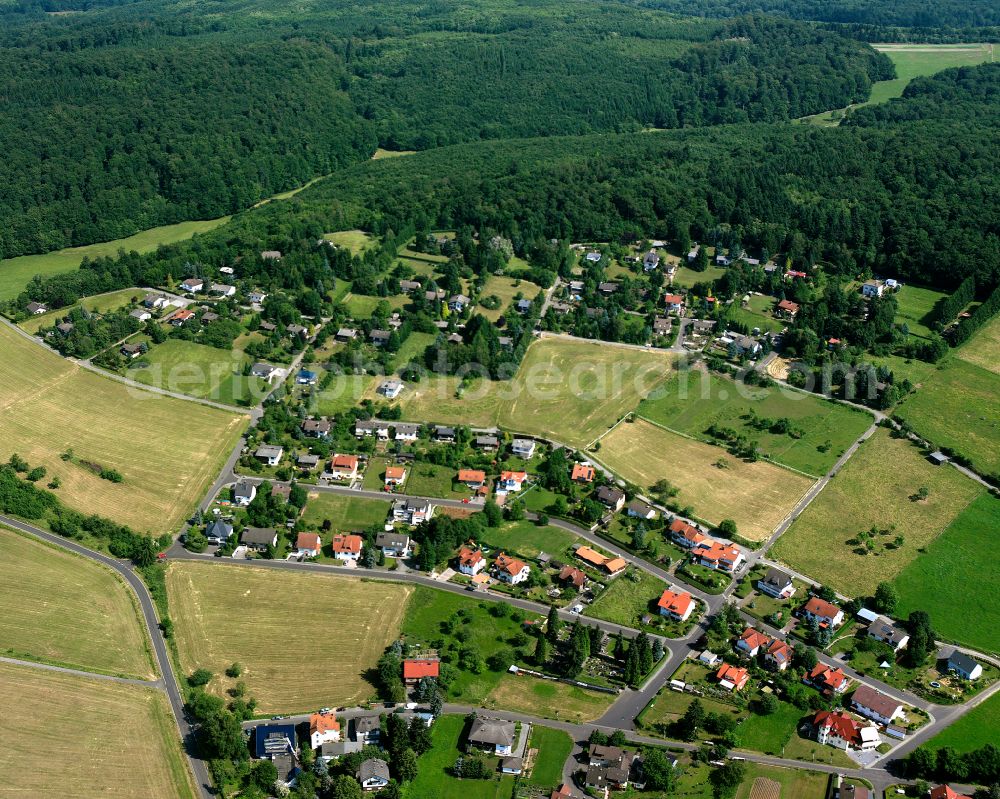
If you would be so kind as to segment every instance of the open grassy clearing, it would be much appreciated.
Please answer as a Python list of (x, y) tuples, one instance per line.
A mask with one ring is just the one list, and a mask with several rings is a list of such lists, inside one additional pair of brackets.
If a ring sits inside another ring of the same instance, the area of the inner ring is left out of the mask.
[(532, 730), (529, 747), (538, 751), (531, 774), (528, 780), (529, 784), (545, 787), (556, 787), (562, 782), (562, 769), (573, 747), (573, 741), (569, 735), (562, 731), (535, 725)]
[(933, 750), (944, 747), (951, 747), (960, 752), (969, 752), (991, 743), (995, 744), (1000, 733), (1000, 694), (995, 694), (986, 700), (933, 737), (925, 746)]
[(379, 382), (380, 378), (369, 375), (350, 375), (342, 374), (336, 376), (328, 387), (320, 391), (314, 391), (308, 402), (307, 409), (309, 414), (325, 416), (332, 416), (343, 412), (357, 405), (364, 396), (373, 396)]
[[(984, 489), (954, 469), (931, 465), (914, 445), (905, 440), (892, 438), (886, 430), (881, 429), (862, 446), (848, 463), (803, 512), (775, 546), (773, 554), (802, 573), (852, 596), (871, 595), (879, 581), (894, 579), (919, 556), (918, 549), (928, 546)], [(874, 526), (893, 531), (884, 536), (876, 536), (874, 554), (857, 554), (865, 546), (847, 542)], [(922, 486), (929, 489), (928, 499), (916, 501), (912, 498)], [(896, 535), (904, 535), (905, 542), (899, 548), (892, 548)]]
[(1000, 375), (1000, 314), (998, 314), (957, 351), (957, 356), (967, 362)]
[(923, 337), (929, 337), (933, 332), (924, 324), (923, 320), (945, 294), (936, 290), (914, 286), (905, 285), (894, 295), (897, 302), (897, 314), (895, 320), (896, 324), (905, 324), (911, 334)]
[(369, 295), (355, 294), (349, 292), (343, 298), (341, 302), (352, 318), (360, 320), (370, 318), (375, 311), (379, 303), (383, 301), (387, 302), (393, 310), (399, 310), (407, 304), (408, 298), (404, 295), (398, 295), (387, 297), (382, 297)]
[(578, 539), (567, 531), (550, 525), (540, 526), (531, 521), (523, 520), (516, 522), (503, 522), (498, 528), (487, 528), (484, 533), (482, 542), (494, 548), (516, 553), (524, 557), (533, 558), (543, 551), (555, 556), (559, 553), (564, 555)]
[(51, 326), (58, 320), (68, 315), (72, 308), (80, 307), (95, 313), (105, 313), (128, 305), (134, 298), (139, 299), (145, 294), (141, 289), (131, 288), (93, 296), (81, 300), (73, 306), (61, 309), (44, 314), (32, 316), (22, 321), (19, 325), (25, 330), (33, 334), (43, 327)]
[(414, 154), (415, 151), (394, 151), (381, 148), (377, 148), (371, 159), (374, 160), (382, 160), (380, 159), (399, 157)]
[[(415, 463), (408, 467), (408, 473), (405, 488), (406, 493), (417, 496), (436, 497), (447, 499), (461, 499), (469, 496), (471, 492), (463, 485), (453, 489), (453, 481), (457, 475), (455, 469), (445, 466), (426, 463)], [(379, 475), (384, 474), (384, 466), (379, 469)]]
[[(45, 465), (50, 477), (58, 475), (63, 486), (55, 493), (70, 506), (84, 513), (97, 513), (137, 529), (160, 533), (173, 529), (202, 497), (231, 451), (247, 421), (246, 417), (132, 388), (90, 372), (42, 348), (4, 327), (0, 329), (0, 459), (6, 461), (15, 451), (33, 465)], [(118, 470), (124, 477), (122, 484), (100, 479), (90, 468), (58, 457), (70, 447), (78, 459)]]
[(768, 766), (747, 762), (746, 767), (746, 777), (737, 790), (735, 799), (748, 799), (752, 796), (756, 799), (767, 794), (752, 795), (754, 781), (760, 779), (775, 781), (781, 786), (780, 799), (822, 799), (826, 796), (829, 776), (825, 773)]
[(486, 282), (480, 294), (481, 298), (495, 296), (501, 301), (497, 309), (487, 309), (481, 305), (477, 307), (477, 312), (494, 322), (501, 316), (508, 312), (517, 313), (510, 306), (515, 296), (520, 293), (524, 299), (533, 300), (542, 290), (539, 286), (528, 280), (514, 279), (504, 276), (493, 275)]
[[(689, 439), (645, 421), (638, 421), (620, 425), (601, 440), (601, 448), (594, 456), (624, 478), (645, 489), (664, 477), (680, 490), (678, 502), (693, 507), (696, 515), (714, 525), (729, 517), (736, 522), (739, 534), (749, 540), (762, 540), (768, 537), (813, 483), (811, 479), (764, 461), (748, 463), (728, 455), (722, 448)], [(721, 459), (725, 459), (726, 468), (715, 466)]]
[(977, 471), (988, 473), (1000, 473), (1000, 375), (956, 357), (952, 357), (927, 377), (920, 389), (897, 406), (894, 413), (912, 425), (915, 431), (940, 447), (947, 447), (966, 456)]
[(152, 251), (162, 244), (170, 244), (190, 238), (194, 235), (212, 230), (228, 222), (230, 217), (226, 216), (217, 219), (201, 221), (191, 221), (149, 229), (125, 238), (80, 247), (68, 248), (44, 254), (23, 256), (0, 261), (0, 300), (12, 299), (21, 292), (35, 275), (49, 276), (71, 271), (77, 268), (84, 257), (93, 258), (115, 256), (121, 250), (143, 253)]
[[(374, 690), (362, 675), (374, 666), (388, 644), (396, 638), (411, 590), (408, 586), (305, 572), (286, 573), (266, 569), (223, 567), (205, 563), (173, 563), (167, 571), (168, 596), (182, 671), (186, 673), (204, 667), (216, 674), (208, 689), (219, 693), (230, 686), (223, 670), (233, 662), (241, 662), (248, 693), (257, 699), (260, 712), (301, 711), (325, 705), (350, 704), (369, 699)], [(324, 667), (305, 676), (302, 670), (304, 654)]]
[[(0, 740), (4, 740), (5, 757), (0, 760), (0, 782), (5, 796), (70, 799), (91, 799), (97, 795), (111, 799), (187, 799), (196, 795), (183, 753), (177, 728), (163, 692), (147, 688), (85, 678), (32, 668), (0, 664)], [(52, 767), (55, 751), (60, 762), (72, 764), (72, 779), (68, 779), (64, 769)]]
[(731, 318), (747, 325), (751, 330), (756, 327), (764, 331), (780, 332), (786, 326), (786, 322), (776, 318), (771, 314), (776, 301), (774, 297), (767, 295), (753, 294), (746, 306), (740, 306), (734, 305), (729, 312)]
[[(996, 635), (1000, 625), (1000, 603), (982, 600), (1000, 595), (1000, 571), (982, 560), (983, 552), (995, 552), (1000, 546), (1000, 500), (984, 492), (964, 509), (939, 536), (926, 547), (926, 552), (915, 559), (900, 572), (895, 583), (900, 595), (899, 616), (905, 618), (911, 611), (919, 609), (929, 612), (936, 630), (947, 639), (958, 641), (985, 651), (1000, 652), (1000, 638)], [(972, 576), (976, 590), (965, 590)]]
[(428, 333), (412, 332), (400, 346), (399, 350), (394, 355), (393, 365), (398, 369), (415, 360), (418, 364), (423, 362), (423, 354), (427, 347), (433, 343), (436, 337), (434, 334)]
[(672, 280), (671, 285), (675, 287), (684, 288), (690, 288), (698, 283), (704, 283), (713, 281), (721, 277), (725, 271), (725, 267), (710, 265), (704, 272), (698, 272), (685, 266), (678, 267)]
[(650, 603), (657, 600), (668, 587), (664, 581), (642, 570), (634, 568), (629, 572), (614, 579), (606, 591), (587, 607), (584, 614), (589, 617), (605, 620), (632, 628), (640, 628), (642, 616), (650, 612)]
[[(709, 441), (706, 431), (711, 425), (732, 428), (757, 441), (761, 452), (775, 461), (816, 476), (825, 474), (847, 448), (871, 425), (872, 417), (867, 413), (808, 394), (778, 387), (764, 389), (746, 385), (699, 368), (677, 374), (651, 397), (640, 404), (637, 414), (666, 427)], [(801, 437), (755, 429), (747, 418), (750, 413), (773, 420), (786, 418), (802, 433)], [(724, 449), (717, 448), (720, 456), (725, 455)]]
[(386, 501), (372, 500), (340, 495), (327, 492), (312, 491), (309, 495), (309, 499), (302, 520), (305, 524), (314, 527), (320, 527), (325, 520), (330, 520), (333, 531), (360, 531), (377, 524), (382, 524), (388, 516), (390, 503)]
[(504, 674), (495, 688), (483, 703), (484, 707), (521, 712), (551, 719), (581, 723), (601, 717), (614, 700), (615, 695), (582, 689), (565, 683), (543, 680), (533, 677)]
[(358, 255), (376, 244), (375, 238), (365, 231), (355, 229), (324, 234), (323, 238), (338, 246), (348, 248), (353, 255)]
[(97, 563), (0, 527), (0, 653), (16, 658), (37, 660), (78, 669), (146, 679), (155, 678), (156, 673), (144, 626), (140, 621), (137, 603), (131, 591), (117, 575)]

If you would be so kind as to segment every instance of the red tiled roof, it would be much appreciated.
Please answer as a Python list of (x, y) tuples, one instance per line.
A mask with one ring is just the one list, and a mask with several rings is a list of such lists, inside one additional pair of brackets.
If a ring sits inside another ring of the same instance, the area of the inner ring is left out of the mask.
[(742, 687), (750, 677), (746, 669), (734, 666), (724, 663), (717, 672), (716, 677), (719, 681), (727, 680), (732, 683), (738, 689)]
[(935, 786), (930, 792), (930, 799), (969, 799), (963, 795), (958, 793), (952, 789), (947, 784)]
[(480, 470), (470, 470), (464, 469), (458, 471), (458, 482), (467, 483), (480, 483), (485, 482), (486, 476), (484, 471)]
[(678, 294), (667, 294), (664, 298), (664, 302), (669, 305), (674, 304), (683, 303), (683, 296)]
[(741, 636), (740, 640), (743, 641), (750, 650), (756, 649), (760, 647), (766, 646), (770, 643), (771, 638), (765, 634), (751, 627), (747, 627)]
[(658, 607), (666, 610), (679, 616), (684, 616), (689, 610), (693, 604), (693, 599), (691, 594), (687, 592), (676, 593), (669, 590), (665, 590), (658, 602)]
[(834, 669), (822, 663), (817, 663), (810, 673), (808, 679), (812, 682), (821, 684), (826, 688), (834, 690), (840, 687), (848, 679), (845, 673), (838, 668)]
[(405, 468), (398, 466), (387, 466), (385, 472), (385, 479), (402, 480), (405, 474)]
[(571, 480), (577, 481), (578, 480), (589, 482), (593, 480), (595, 475), (595, 470), (593, 466), (589, 464), (574, 463), (571, 474)]
[(805, 611), (815, 616), (832, 619), (841, 611), (836, 605), (826, 601), (819, 597), (814, 596), (809, 599), (804, 608)]
[(321, 536), (315, 533), (302, 532), (298, 535), (296, 543), (296, 548), (301, 550), (304, 549), (317, 550), (321, 549), (322, 543)]
[(698, 544), (706, 539), (705, 535), (701, 533), (698, 529), (679, 518), (674, 518), (670, 525), (670, 529), (671, 533), (681, 536), (694, 544)]
[(363, 540), (361, 536), (353, 534), (338, 534), (333, 537), (332, 542), (332, 551), (335, 553), (360, 553), (363, 545)]
[(439, 668), (440, 664), (438, 660), (420, 659), (408, 659), (403, 661), (403, 680), (419, 679), (427, 677), (437, 678), (439, 675)]
[(790, 647), (783, 641), (776, 639), (771, 642), (767, 650), (767, 655), (773, 659), (780, 662), (786, 662), (790, 660), (792, 652)]
[(568, 565), (563, 567), (559, 575), (559, 581), (564, 582), (569, 581), (578, 588), (583, 587), (586, 581), (586, 576), (584, 572), (573, 566)]
[(799, 305), (797, 303), (787, 300), (781, 300), (777, 306), (779, 310), (787, 311), (797, 313), (799, 309)]
[(482, 552), (478, 549), (474, 550), (464, 547), (460, 549), (458, 554), (459, 564), (470, 567), (484, 560)]
[(505, 553), (501, 552), (497, 557), (495, 561), (495, 566), (499, 569), (508, 573), (513, 576), (518, 574), (525, 568), (526, 564), (517, 558), (513, 558)]
[(859, 736), (859, 725), (855, 719), (845, 713), (838, 711), (821, 711), (816, 714), (813, 721), (814, 726), (818, 728), (829, 727), (840, 738), (847, 741), (853, 741)]
[(330, 461), (331, 470), (340, 470), (351, 471), (356, 470), (359, 462), (357, 456), (342, 454), (336, 454)]
[(310, 734), (331, 731), (340, 731), (340, 725), (335, 716), (331, 714), (325, 714), (315, 713), (310, 715)]
[(523, 471), (503, 471), (500, 477), (501, 481), (513, 480), (517, 482), (524, 482), (527, 478), (527, 473)]

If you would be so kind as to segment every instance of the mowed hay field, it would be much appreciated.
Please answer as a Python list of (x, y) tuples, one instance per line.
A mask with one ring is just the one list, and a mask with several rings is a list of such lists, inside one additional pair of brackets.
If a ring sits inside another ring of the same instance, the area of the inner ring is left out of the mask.
[(0, 739), (3, 743), (4, 757), (0, 758), (0, 792), (3, 796), (39, 799), (91, 799), (98, 796), (113, 799), (189, 799), (195, 796), (193, 781), (182, 752), (180, 737), (163, 692), (154, 689), (80, 677), (34, 668), (0, 663)]
[[(722, 448), (690, 439), (642, 420), (631, 423), (622, 423), (601, 440), (601, 448), (593, 456), (621, 476), (645, 490), (657, 481), (665, 478), (679, 489), (678, 501), (683, 505), (693, 507), (696, 516), (716, 525), (726, 518), (735, 520), (740, 536), (753, 541), (766, 539), (814, 483), (810, 478), (764, 461), (748, 463), (730, 455)], [(728, 465), (723, 469), (715, 465), (722, 458)]]
[(1000, 315), (996, 315), (988, 324), (983, 327), (965, 344), (958, 350), (957, 354), (960, 359), (1000, 375)]
[[(167, 570), (168, 599), (183, 673), (206, 667), (216, 675), (208, 689), (219, 693), (231, 686), (222, 672), (234, 661), (243, 665), (242, 679), (263, 713), (306, 710), (325, 705), (346, 705), (368, 700), (375, 690), (361, 675), (374, 666), (387, 645), (397, 638), (412, 588), (406, 586), (323, 574), (201, 563), (173, 563)], [(318, 668), (303, 670), (306, 662), (322, 665)]]
[(38, 660), (79, 669), (147, 679), (156, 677), (145, 629), (139, 618), (137, 603), (129, 588), (110, 569), (76, 555), (0, 527), (0, 653), (14, 658)]
[[(880, 429), (863, 445), (776, 543), (773, 554), (799, 571), (850, 596), (871, 595), (879, 582), (892, 580), (920, 556), (918, 549), (926, 547), (974, 500), (985, 492), (981, 486), (951, 467), (931, 465), (910, 441), (892, 438), (885, 429)], [(873, 526), (883, 529), (895, 528), (893, 532), (875, 538), (875, 553), (858, 554), (859, 543), (847, 543)], [(926, 500), (912, 499), (922, 486), (930, 491)], [(901, 548), (890, 548), (897, 534), (905, 537)]]
[[(246, 417), (136, 389), (85, 370), (27, 340), (5, 326), (0, 326), (0, 460), (5, 461), (16, 452), (33, 466), (45, 465), (49, 477), (58, 476), (63, 486), (55, 492), (62, 501), (81, 512), (100, 514), (140, 531), (160, 533), (173, 529), (202, 497), (232, 449), (247, 421)], [(59, 458), (70, 447), (77, 459), (117, 470), (125, 477), (121, 484), (100, 479), (89, 467)]]

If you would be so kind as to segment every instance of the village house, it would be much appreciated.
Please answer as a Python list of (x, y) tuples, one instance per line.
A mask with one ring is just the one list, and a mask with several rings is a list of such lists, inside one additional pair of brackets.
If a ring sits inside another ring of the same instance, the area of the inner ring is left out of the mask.
[(757, 657), (761, 650), (770, 644), (771, 637), (751, 627), (747, 627), (742, 634), (736, 643), (736, 648), (739, 652), (747, 657), (752, 658)]
[(474, 550), (463, 546), (459, 551), (457, 559), (459, 572), (469, 576), (475, 576), (486, 567), (486, 561), (480, 549)]
[(418, 424), (406, 423), (396, 423), (394, 427), (394, 439), (398, 441), (416, 441), (418, 438), (420, 427)]
[(187, 322), (195, 317), (195, 313), (187, 309), (181, 309), (176, 312), (170, 317), (169, 322), (173, 327), (182, 327)]
[(530, 575), (530, 567), (522, 561), (507, 555), (502, 551), (496, 558), (494, 562), (493, 574), (498, 579), (511, 585), (517, 585), (526, 581)]
[(633, 518), (637, 518), (645, 520), (651, 520), (656, 518), (658, 514), (655, 508), (642, 500), (634, 499), (627, 504), (627, 515)]
[(143, 299), (142, 303), (145, 308), (154, 309), (160, 309), (166, 307), (169, 303), (168, 298), (162, 294), (148, 294)]
[(645, 271), (654, 271), (659, 267), (660, 261), (660, 255), (654, 250), (650, 250), (643, 258), (643, 266)]
[(236, 482), (233, 489), (233, 498), (234, 504), (243, 507), (249, 506), (255, 497), (257, 492), (256, 485), (249, 481), (240, 479)]
[(277, 466), (280, 462), (283, 456), (283, 447), (272, 445), (262, 445), (256, 451), (254, 457), (269, 466)]
[(684, 297), (679, 294), (669, 293), (664, 296), (664, 303), (667, 311), (672, 313), (683, 314), (684, 302)]
[(300, 426), (304, 435), (311, 438), (324, 439), (328, 439), (332, 428), (331, 422), (325, 419), (305, 419)]
[(413, 280), (400, 280), (399, 283), (401, 292), (408, 294), (413, 291), (421, 289), (421, 283)]
[(337, 341), (344, 342), (349, 342), (354, 340), (357, 336), (357, 330), (352, 328), (339, 328), (335, 337)]
[(404, 683), (408, 685), (413, 685), (418, 683), (421, 679), (428, 678), (438, 679), (440, 670), (440, 662), (436, 659), (404, 659), (402, 665), (402, 674)]
[(490, 435), (479, 435), (473, 441), (473, 446), (479, 450), (491, 452), (497, 450), (499, 446), (499, 440), (496, 436)]
[(205, 533), (208, 544), (220, 545), (228, 541), (234, 530), (233, 525), (217, 518), (207, 525)]
[(688, 252), (686, 257), (689, 263), (695, 261), (701, 249), (701, 245), (695, 244)]
[(527, 473), (522, 471), (503, 471), (501, 474), (497, 484), (497, 491), (506, 492), (517, 492), (521, 490), (524, 483), (528, 478)]
[(800, 310), (800, 306), (796, 303), (787, 299), (783, 299), (777, 303), (777, 311), (780, 316), (789, 320), (794, 320)]
[(947, 785), (939, 785), (932, 788), (929, 795), (931, 799), (971, 799), (971, 797), (956, 792)]
[(823, 693), (838, 694), (845, 693), (851, 681), (841, 669), (831, 667), (823, 663), (817, 663), (802, 682), (812, 685)]
[(121, 346), (120, 351), (121, 355), (130, 359), (135, 359), (144, 353), (144, 347), (140, 344), (125, 343)]
[(862, 725), (852, 717), (843, 711), (819, 711), (814, 717), (812, 723), (817, 742), (845, 750), (852, 748), (862, 751), (869, 751), (875, 749), (881, 742), (876, 728)]
[(811, 596), (802, 610), (803, 617), (810, 621), (815, 621), (822, 628), (834, 629), (844, 622), (844, 614), (837, 606), (817, 596)]
[(585, 587), (587, 580), (586, 574), (582, 570), (570, 565), (566, 565), (561, 570), (558, 577), (558, 581), (565, 585), (570, 585), (577, 589), (581, 589)]
[(464, 484), (470, 489), (477, 490), (481, 488), (485, 485), (486, 475), (484, 471), (478, 470), (463, 469), (458, 472), (457, 482)]
[(296, 459), (296, 466), (301, 469), (308, 470), (314, 469), (319, 463), (319, 456), (312, 454), (299, 454)]
[(361, 536), (354, 534), (338, 534), (333, 536), (331, 543), (331, 548), (335, 558), (347, 562), (355, 562), (360, 558), (363, 545), (363, 540)]
[(318, 380), (318, 376), (316, 372), (309, 370), (303, 369), (298, 372), (296, 379), (296, 383), (300, 385), (316, 385)]
[(335, 454), (330, 460), (327, 471), (323, 475), (324, 478), (330, 480), (354, 480), (358, 475), (359, 460), (357, 456), (344, 454)]
[(377, 745), (379, 741), (381, 732), (381, 719), (379, 715), (367, 715), (354, 718), (352, 723), (353, 729), (353, 739), (359, 743), (366, 745)]
[(586, 787), (600, 791), (611, 789), (622, 790), (628, 787), (632, 772), (633, 764), (636, 759), (634, 753), (624, 750), (619, 747), (591, 744), (588, 754), (588, 766), (584, 780)]
[(511, 444), (511, 453), (515, 456), (529, 461), (534, 455), (536, 447), (536, 443), (533, 439), (518, 438), (514, 438)]
[(672, 320), (668, 317), (662, 317), (658, 316), (654, 318), (653, 325), (653, 334), (659, 336), (668, 336), (672, 331)]
[(355, 437), (360, 438), (374, 435), (380, 440), (388, 440), (389, 436), (390, 426), (388, 422), (377, 420), (357, 420), (355, 423)]
[(760, 342), (753, 338), (744, 334), (727, 332), (727, 334), (718, 340), (725, 345), (730, 352), (738, 357), (745, 355), (753, 356), (758, 354), (762, 348)]
[(889, 645), (896, 653), (907, 646), (909, 635), (902, 629), (897, 626), (891, 621), (884, 617), (878, 617), (875, 621), (870, 624), (867, 633), (868, 637)]
[(210, 293), (224, 297), (233, 297), (236, 293), (236, 287), (231, 285), (220, 283), (212, 283), (210, 287)]
[(384, 475), (384, 484), (387, 489), (393, 489), (403, 484), (406, 478), (407, 472), (405, 468), (400, 466), (387, 466)]
[(604, 486), (600, 486), (595, 493), (595, 498), (601, 503), (615, 512), (620, 511), (624, 504), (625, 498), (625, 492), (616, 487)]
[(259, 552), (263, 552), (267, 550), (269, 546), (274, 548), (277, 544), (277, 533), (275, 529), (271, 528), (246, 527), (242, 532), (240, 538), (240, 543), (248, 549)]
[(678, 517), (674, 517), (671, 521), (669, 527), (670, 536), (673, 541), (680, 546), (689, 549), (693, 549), (697, 547), (707, 540), (707, 537), (696, 527), (683, 520)]
[[(70, 322), (64, 322), (56, 325), (56, 329), (62, 336), (68, 336), (75, 329), (75, 325)], [(134, 311), (130, 315), (134, 316), (138, 312)], [(143, 310), (138, 313), (148, 313)]]
[(972, 657), (956, 649), (947, 657), (947, 670), (966, 680), (973, 681), (979, 678), (982, 674), (983, 670), (981, 665)]
[(405, 558), (409, 556), (411, 551), (409, 536), (400, 533), (390, 532), (383, 532), (376, 535), (375, 544), (386, 557), (399, 558)]
[(869, 298), (874, 297), (882, 298), (885, 289), (885, 285), (883, 281), (871, 279), (864, 282), (861, 287), (862, 295)]
[(618, 282), (609, 281), (604, 282), (600, 282), (597, 288), (600, 293), (606, 296), (613, 294), (618, 290), (619, 286)]
[(588, 263), (597, 263), (601, 261), (602, 255), (600, 252), (594, 251), (586, 252), (585, 259)]
[(257, 378), (263, 379), (270, 382), (278, 372), (278, 368), (270, 364), (259, 362), (253, 364), (251, 368), (251, 376)]
[(574, 554), (579, 558), (588, 564), (604, 571), (611, 575), (617, 574), (626, 568), (627, 563), (623, 558), (619, 557), (606, 556), (586, 545), (579, 545), (574, 548)]
[(201, 316), (201, 324), (206, 325), (219, 320), (220, 316), (213, 312), (209, 311), (205, 311)]
[(139, 308), (140, 309), (135, 309), (130, 312), (129, 316), (136, 319), (141, 322), (144, 322), (152, 318), (152, 314), (147, 310)]
[(469, 749), (483, 750), (501, 756), (512, 755), (516, 731), (516, 723), (486, 716), (475, 715), (472, 721), (466, 738)]
[(374, 329), (369, 332), (369, 340), (373, 346), (382, 347), (388, 344), (392, 334), (387, 330)]
[(767, 667), (777, 671), (785, 671), (790, 663), (792, 658), (793, 653), (791, 647), (781, 640), (775, 639), (769, 645), (764, 655), (764, 662)]
[(687, 592), (675, 592), (665, 589), (657, 603), (660, 615), (681, 622), (687, 621), (690, 617), (695, 606), (695, 602), (691, 594)]
[(322, 548), (322, 540), (319, 534), (306, 532), (302, 532), (298, 534), (296, 544), (296, 554), (300, 557), (305, 557), (314, 558), (320, 555)]
[(773, 567), (769, 567), (767, 572), (763, 578), (758, 579), (757, 584), (758, 590), (774, 598), (781, 599), (787, 599), (794, 595), (796, 589), (793, 583), (791, 576), (779, 569)]
[(737, 692), (743, 689), (749, 680), (749, 674), (746, 669), (729, 664), (723, 663), (718, 670), (716, 674), (716, 678), (719, 682), (720, 686), (732, 692)]
[(463, 294), (454, 294), (449, 299), (448, 306), (450, 311), (457, 313), (462, 313), (470, 301), (468, 297)]
[(712, 333), (717, 325), (717, 320), (697, 320), (690, 320), (688, 328), (689, 332), (696, 335), (708, 335)]
[(456, 433), (455, 428), (437, 425), (434, 429), (434, 436), (435, 440), (441, 443), (453, 443), (456, 439)]
[(325, 743), (339, 741), (341, 736), (339, 723), (334, 714), (312, 713), (309, 721), (310, 739), (310, 744), (313, 749), (318, 749)]
[(204, 287), (204, 281), (199, 278), (188, 278), (181, 282), (180, 287), (185, 293), (197, 293), (202, 291)]
[(733, 573), (738, 569), (745, 559), (739, 548), (731, 544), (725, 544), (719, 541), (708, 539), (697, 546), (693, 551), (693, 555), (698, 558), (700, 563), (707, 568)]
[(590, 463), (574, 463), (571, 472), (571, 481), (581, 483), (589, 483), (593, 482), (595, 475), (595, 469)]
[(884, 725), (888, 725), (904, 713), (904, 705), (896, 699), (866, 685), (861, 684), (854, 692), (851, 699), (851, 707), (859, 714)]
[(404, 523), (413, 526), (420, 524), (432, 517), (434, 506), (426, 499), (399, 499), (393, 506), (393, 515), (394, 521)]
[(251, 290), (247, 295), (247, 299), (254, 304), (262, 304), (268, 295), (264, 292), (259, 290)]
[(380, 790), (386, 787), (390, 781), (390, 774), (389, 767), (386, 761), (376, 758), (370, 758), (361, 763), (356, 774), (356, 778), (360, 784), (363, 791), (367, 792)]

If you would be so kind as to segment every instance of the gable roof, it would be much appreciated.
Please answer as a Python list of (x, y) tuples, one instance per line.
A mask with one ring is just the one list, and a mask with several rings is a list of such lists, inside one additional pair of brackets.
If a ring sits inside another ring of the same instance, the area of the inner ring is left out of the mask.
[(499, 570), (504, 571), (513, 576), (517, 575), (527, 566), (524, 562), (516, 558), (510, 556), (502, 552), (495, 558), (495, 565)]
[(771, 639), (768, 635), (751, 627), (747, 627), (739, 639), (751, 650), (766, 646), (770, 643)]
[(975, 659), (956, 648), (948, 657), (947, 664), (951, 667), (957, 667), (962, 671), (969, 673), (979, 665)]
[(296, 548), (300, 550), (306, 549), (315, 550), (320, 550), (322, 546), (322, 540), (319, 534), (306, 532), (301, 532), (297, 537)]
[(334, 554), (343, 553), (349, 553), (356, 554), (361, 552), (363, 541), (361, 536), (353, 534), (339, 534), (334, 536), (331, 542), (332, 550)]
[(903, 703), (867, 685), (861, 684), (853, 693), (852, 702), (857, 705), (871, 710), (883, 717), (890, 718), (901, 708)]
[(480, 470), (461, 469), (458, 473), (458, 482), (467, 483), (480, 483), (485, 482), (486, 476), (485, 471)]
[(854, 718), (841, 711), (821, 711), (814, 716), (813, 725), (818, 728), (827, 727), (840, 738), (847, 741), (855, 741), (859, 734), (859, 724)]
[(595, 468), (590, 464), (574, 463), (571, 474), (571, 480), (576, 480), (593, 481), (595, 474)]
[(693, 544), (697, 544), (706, 540), (706, 536), (696, 527), (677, 517), (671, 521), (669, 529), (671, 533), (681, 537)]
[(358, 769), (357, 776), (358, 782), (363, 782), (373, 779), (389, 781), (389, 767), (386, 761), (376, 758), (372, 758), (362, 762)]
[(335, 715), (326, 713), (315, 713), (310, 715), (310, 734), (319, 733), (323, 733), (329, 731), (340, 731), (340, 725)]
[(561, 569), (558, 579), (562, 582), (570, 582), (578, 588), (583, 587), (586, 581), (586, 575), (582, 570), (570, 565), (566, 565)]
[(359, 462), (358, 456), (343, 454), (335, 454), (330, 463), (331, 470), (356, 470)]
[(665, 589), (657, 604), (661, 608), (678, 615), (682, 616), (686, 614), (693, 604), (694, 600), (691, 594), (687, 592), (675, 592)]
[(431, 659), (407, 659), (403, 661), (403, 678), (407, 680), (413, 679), (432, 678), (437, 678), (439, 675), (440, 661)]
[(767, 649), (766, 656), (778, 663), (784, 663), (791, 661), (792, 650), (787, 643), (778, 639), (774, 639)]
[(808, 680), (814, 683), (818, 683), (828, 689), (835, 690), (848, 681), (846, 674), (838, 668), (833, 668), (823, 663), (817, 663), (808, 676)]
[(272, 544), (277, 534), (275, 529), (271, 528), (246, 527), (241, 534), (240, 539), (244, 544), (267, 545)]
[(774, 567), (770, 567), (761, 582), (776, 590), (781, 591), (793, 583), (791, 576), (779, 569)]
[(818, 617), (834, 619), (840, 611), (839, 607), (816, 596), (814, 596), (809, 599), (804, 608), (804, 611)]
[(458, 553), (459, 564), (465, 566), (470, 567), (484, 560), (484, 557), (480, 549), (473, 550), (463, 546)]

